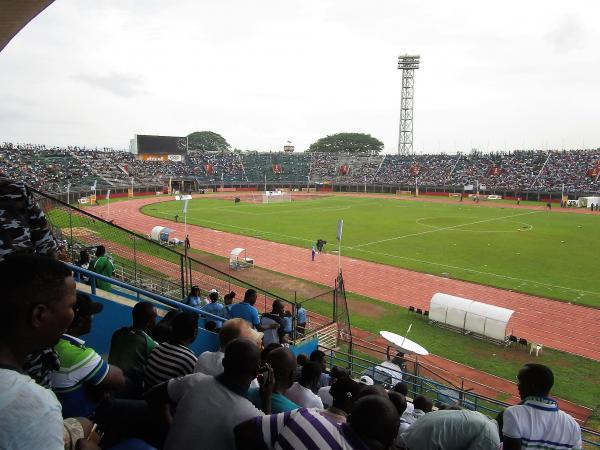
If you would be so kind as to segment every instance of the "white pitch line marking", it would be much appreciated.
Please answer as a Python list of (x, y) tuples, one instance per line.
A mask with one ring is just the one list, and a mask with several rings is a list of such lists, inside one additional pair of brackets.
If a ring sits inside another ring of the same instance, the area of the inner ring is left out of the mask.
[(453, 226), (439, 228), (431, 230), (394, 237), (376, 241), (369, 242), (353, 246), (353, 248), (359, 248), (375, 244), (412, 237), (424, 235), (453, 229), (477, 224), (482, 223), (490, 222), (503, 219), (508, 219), (521, 216), (533, 214), (541, 212), (542, 211), (533, 211), (525, 213), (482, 220), (469, 223), (461, 224)]

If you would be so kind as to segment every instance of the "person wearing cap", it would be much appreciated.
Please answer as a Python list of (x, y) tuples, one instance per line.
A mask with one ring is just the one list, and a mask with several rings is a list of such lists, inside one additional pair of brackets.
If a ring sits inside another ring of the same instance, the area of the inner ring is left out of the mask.
[[(222, 317), (223, 304), (218, 302), (219, 296), (218, 290), (214, 289), (209, 292), (208, 303), (202, 307), (202, 311), (212, 314), (212, 315)], [(216, 328), (217, 330), (221, 328), (223, 324), (223, 321), (214, 318), (209, 316), (210, 317), (205, 317), (206, 322), (211, 321), (215, 322)]]
[(92, 301), (87, 294), (78, 292), (74, 309), (74, 318), (66, 333), (61, 338), (54, 348), (59, 357), (60, 367), (58, 371), (54, 371), (51, 376), (53, 389), (62, 406), (63, 417), (89, 417), (93, 415), (102, 396), (98, 395), (107, 390), (117, 390), (123, 388), (125, 384), (125, 379), (121, 370), (117, 367), (107, 364), (96, 351), (85, 346), (85, 341), (78, 338), (91, 332), (92, 326), (92, 317), (102, 311), (104, 305)]
[(340, 378), (331, 386), (330, 393), (333, 399), (332, 404), (325, 410), (320, 413), (336, 423), (345, 423), (348, 415), (349, 415), (357, 395), (362, 387), (361, 384), (348, 377), (344, 378)]
[(325, 408), (327, 408), (333, 404), (333, 398), (330, 392), (332, 386), (340, 379), (350, 377), (347, 371), (337, 366), (333, 366), (330, 375), (331, 385), (320, 387), (317, 394), (321, 399)]

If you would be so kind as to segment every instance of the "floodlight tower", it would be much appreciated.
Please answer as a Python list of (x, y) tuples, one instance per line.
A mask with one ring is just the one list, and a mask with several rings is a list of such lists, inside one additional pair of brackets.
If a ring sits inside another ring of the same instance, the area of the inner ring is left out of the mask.
[(419, 69), (420, 59), (420, 55), (405, 55), (398, 57), (398, 69), (402, 69), (402, 79), (401, 102), (398, 149), (398, 154), (407, 155), (413, 153), (413, 115), (414, 93), (414, 70)]

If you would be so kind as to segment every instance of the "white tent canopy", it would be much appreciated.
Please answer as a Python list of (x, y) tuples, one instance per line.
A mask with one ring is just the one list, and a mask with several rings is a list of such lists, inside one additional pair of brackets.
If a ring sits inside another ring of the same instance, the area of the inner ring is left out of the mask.
[(514, 311), (508, 309), (442, 293), (435, 293), (432, 298), (430, 305), (429, 316), (430, 320), (455, 327), (465, 331), (475, 333), (494, 340), (503, 341), (507, 335), (506, 331), (507, 325)]

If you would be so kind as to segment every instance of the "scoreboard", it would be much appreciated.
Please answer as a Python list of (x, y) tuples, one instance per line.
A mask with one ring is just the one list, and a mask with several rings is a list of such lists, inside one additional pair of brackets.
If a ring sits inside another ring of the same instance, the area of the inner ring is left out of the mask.
[(135, 135), (134, 139), (131, 140), (130, 151), (137, 155), (138, 159), (147, 160), (163, 160), (182, 161), (187, 152), (187, 137), (170, 136), (148, 135)]

